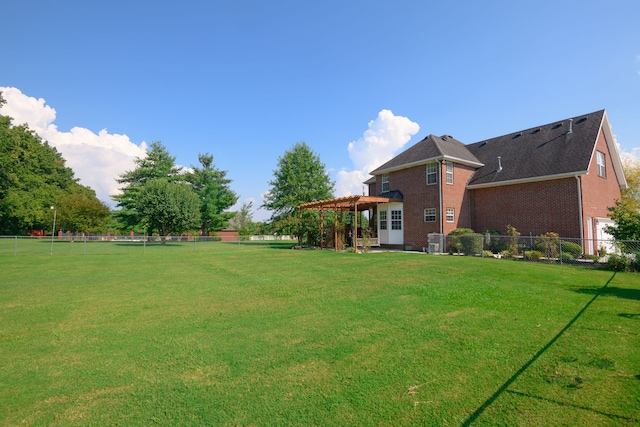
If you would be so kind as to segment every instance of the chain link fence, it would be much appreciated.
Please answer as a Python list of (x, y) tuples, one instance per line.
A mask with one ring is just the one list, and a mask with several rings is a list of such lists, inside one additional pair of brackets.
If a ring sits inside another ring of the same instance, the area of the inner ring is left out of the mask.
[(445, 253), (459, 255), (468, 255), (498, 258), (508, 258), (527, 261), (576, 265), (608, 268), (620, 271), (640, 271), (640, 241), (601, 240), (572, 238), (565, 238), (552, 233), (542, 236), (513, 236), (489, 234), (473, 234), (455, 236), (439, 234), (429, 234), (429, 247), (422, 250), (431, 253)]
[(226, 235), (222, 236), (171, 236), (123, 235), (73, 234), (65, 233), (61, 235), (40, 237), (24, 236), (0, 236), (0, 257), (9, 256), (42, 255), (79, 255), (129, 253), (143, 253), (156, 251), (160, 248), (170, 248), (174, 250), (191, 251), (195, 252), (220, 250), (223, 246), (241, 248), (251, 246), (259, 248), (278, 247), (287, 248), (297, 244), (297, 240), (290, 236), (269, 235), (249, 236)]

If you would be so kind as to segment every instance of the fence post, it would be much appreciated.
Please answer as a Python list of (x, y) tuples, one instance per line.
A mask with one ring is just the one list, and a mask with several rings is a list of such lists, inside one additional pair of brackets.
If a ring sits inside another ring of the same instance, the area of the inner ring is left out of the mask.
[(14, 256), (17, 256), (17, 244), (18, 238), (19, 237), (15, 236), (14, 247)]
[(559, 243), (559, 249), (560, 265), (564, 264), (563, 263), (562, 250), (562, 241), (560, 238)]
[(86, 250), (87, 238), (85, 233), (83, 232), (84, 243), (83, 250), (83, 255), (86, 255)]

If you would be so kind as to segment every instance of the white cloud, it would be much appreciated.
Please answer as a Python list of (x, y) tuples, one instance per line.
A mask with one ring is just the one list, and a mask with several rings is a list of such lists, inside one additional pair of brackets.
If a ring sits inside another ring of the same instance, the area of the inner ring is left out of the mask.
[(419, 130), (419, 125), (403, 116), (396, 116), (389, 110), (384, 109), (379, 112), (377, 118), (368, 122), (368, 128), (359, 139), (348, 144), (349, 156), (353, 163), (354, 170), (341, 169), (337, 174), (336, 181), (336, 195), (339, 197), (363, 193), (364, 181), (370, 177), (369, 172), (391, 159)]
[(56, 110), (46, 104), (45, 100), (41, 98), (37, 99), (23, 94), (19, 89), (10, 87), (0, 87), (1, 92), (6, 103), (0, 110), (0, 114), (12, 117), (14, 125), (27, 123), (30, 129), (34, 130), (40, 137), (58, 150), (66, 161), (66, 166), (70, 167), (82, 184), (91, 187), (96, 193), (99, 199), (109, 204), (114, 204), (108, 196), (119, 193), (116, 178), (123, 173), (136, 167), (133, 160), (137, 157), (145, 157), (147, 146), (144, 141), (139, 145), (133, 144), (127, 135), (109, 134), (105, 128), (96, 134), (86, 128), (74, 127), (68, 132), (60, 132), (54, 123), (56, 116)]

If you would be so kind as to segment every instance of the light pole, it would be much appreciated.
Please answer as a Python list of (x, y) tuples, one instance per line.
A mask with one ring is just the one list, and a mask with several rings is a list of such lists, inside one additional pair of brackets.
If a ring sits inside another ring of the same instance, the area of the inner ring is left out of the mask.
[(50, 256), (51, 256), (53, 251), (53, 247), (55, 231), (56, 216), (57, 212), (55, 207), (53, 206), (52, 205), (49, 209), (54, 210), (54, 214), (52, 232), (51, 245)]

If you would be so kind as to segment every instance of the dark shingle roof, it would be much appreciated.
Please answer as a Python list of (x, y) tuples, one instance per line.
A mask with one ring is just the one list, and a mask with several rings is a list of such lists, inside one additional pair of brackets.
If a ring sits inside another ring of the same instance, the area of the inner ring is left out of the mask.
[[(468, 184), (469, 186), (541, 177), (583, 172), (587, 170), (605, 111), (601, 110), (592, 113), (509, 134), (465, 146), (485, 165), (477, 170)], [(502, 170), (498, 172), (498, 157), (500, 157)]]
[(396, 170), (430, 160), (443, 159), (457, 160), (463, 163), (469, 163), (475, 165), (480, 166), (481, 162), (467, 149), (463, 143), (448, 135), (439, 136), (430, 135), (382, 165), (370, 173), (374, 175), (390, 170)]

